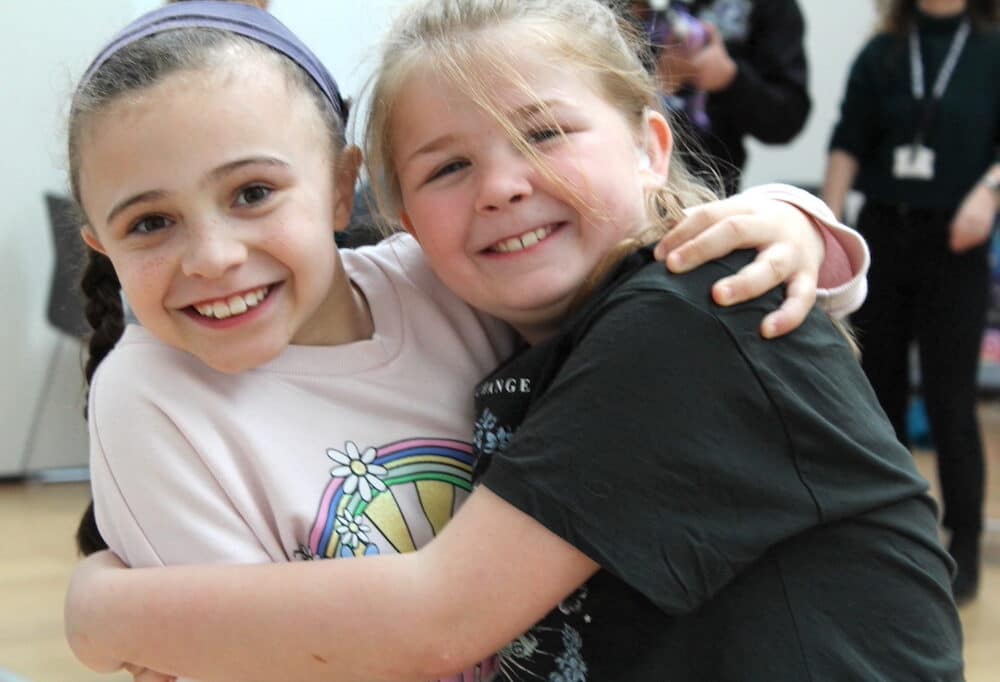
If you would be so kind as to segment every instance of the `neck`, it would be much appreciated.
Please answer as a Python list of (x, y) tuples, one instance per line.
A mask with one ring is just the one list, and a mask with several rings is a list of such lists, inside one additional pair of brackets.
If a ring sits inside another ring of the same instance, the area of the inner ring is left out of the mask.
[(945, 17), (957, 15), (965, 11), (967, 6), (967, 0), (918, 0), (918, 6), (921, 11), (930, 16)]
[(292, 340), (294, 345), (327, 346), (342, 345), (372, 338), (374, 331), (374, 326), (370, 308), (364, 295), (348, 278), (337, 255), (338, 267), (328, 296)]

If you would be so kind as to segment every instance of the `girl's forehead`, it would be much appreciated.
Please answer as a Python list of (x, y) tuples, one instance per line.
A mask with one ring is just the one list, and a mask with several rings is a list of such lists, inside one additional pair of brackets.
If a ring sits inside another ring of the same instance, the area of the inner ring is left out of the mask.
[[(290, 80), (277, 63), (251, 53), (243, 55), (245, 59), (222, 59), (194, 68), (179, 69), (166, 75), (152, 86), (124, 93), (91, 115), (89, 129), (118, 125), (146, 116), (169, 117), (176, 122), (201, 120), (210, 117), (220, 124), (230, 121), (237, 126), (249, 118), (273, 115), (277, 117), (275, 124), (280, 126), (282, 118), (293, 116), (298, 120), (306, 114), (321, 122), (321, 113), (305, 89), (292, 87)], [(313, 109), (307, 113), (306, 107)]]
[(219, 70), (200, 69), (177, 72), (145, 90), (125, 95), (92, 115), (82, 128), (80, 150), (81, 178), (112, 178), (109, 184), (169, 185), (176, 178), (202, 172), (241, 157), (266, 155), (286, 159), (289, 164), (328, 164), (333, 160), (330, 140), (316, 104), (304, 91), (301, 97), (286, 93), (283, 76), (279, 69), (256, 70), (250, 65), (238, 65)]
[[(401, 87), (403, 93), (414, 91), (406, 85), (421, 84), (417, 87), (436, 87), (447, 91), (453, 102), (488, 106), (492, 112), (517, 111), (541, 102), (555, 100), (573, 101), (583, 97), (597, 96), (604, 99), (604, 92), (595, 73), (553, 48), (542, 46), (538, 49), (517, 53), (502, 45), (500, 51), (484, 50), (485, 54), (471, 55), (466, 60), (456, 63), (449, 57), (431, 56), (416, 62)], [(407, 108), (405, 103), (396, 110), (405, 114)]]

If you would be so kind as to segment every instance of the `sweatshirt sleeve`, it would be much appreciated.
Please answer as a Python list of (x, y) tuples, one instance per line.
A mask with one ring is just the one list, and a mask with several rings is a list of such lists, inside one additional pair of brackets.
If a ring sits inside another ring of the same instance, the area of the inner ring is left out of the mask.
[[(821, 287), (817, 292), (818, 304), (829, 314), (839, 319), (858, 309), (865, 299), (867, 291), (867, 275), (870, 264), (870, 255), (866, 242), (856, 231), (837, 221), (832, 211), (821, 199), (802, 189), (779, 183), (771, 183), (754, 187), (742, 192), (743, 196), (768, 198), (790, 203), (811, 217), (827, 243), (827, 255), (822, 265), (819, 280)], [(831, 246), (839, 246), (843, 253), (833, 253)]]

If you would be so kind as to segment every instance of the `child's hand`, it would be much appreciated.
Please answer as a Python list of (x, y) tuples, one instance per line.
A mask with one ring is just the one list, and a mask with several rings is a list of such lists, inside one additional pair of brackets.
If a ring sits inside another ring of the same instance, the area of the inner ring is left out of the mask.
[(95, 616), (101, 600), (112, 597), (101, 581), (110, 572), (116, 572), (128, 568), (111, 552), (106, 550), (94, 554), (82, 560), (74, 570), (67, 593), (64, 613), (66, 638), (74, 654), (81, 663), (95, 672), (105, 673), (114, 672), (126, 667), (123, 661), (110, 656), (100, 648), (93, 637), (101, 632), (101, 627)]
[(766, 316), (761, 325), (761, 334), (767, 338), (781, 336), (800, 326), (815, 303), (818, 274), (825, 252), (823, 238), (811, 220), (796, 207), (780, 200), (736, 197), (703, 205), (693, 210), (669, 232), (655, 249), (656, 258), (665, 261), (672, 272), (682, 273), (738, 249), (755, 248), (759, 251), (757, 258), (735, 275), (721, 279), (713, 285), (712, 297), (719, 305), (731, 305), (758, 297), (782, 283), (786, 284), (786, 298), (780, 308)]

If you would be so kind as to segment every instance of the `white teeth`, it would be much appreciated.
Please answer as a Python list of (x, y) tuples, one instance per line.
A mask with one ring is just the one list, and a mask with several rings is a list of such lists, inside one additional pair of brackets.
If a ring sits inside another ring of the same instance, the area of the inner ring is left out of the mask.
[(535, 244), (539, 242), (540, 238), (536, 234), (532, 232), (525, 235), (521, 238), (521, 242), (522, 246), (526, 248)]
[(248, 310), (248, 303), (244, 301), (244, 298), (237, 296), (233, 296), (227, 301), (230, 313), (234, 315), (238, 315), (244, 313)]
[(194, 307), (201, 315), (218, 319), (226, 319), (232, 316), (243, 314), (263, 301), (268, 292), (269, 287), (262, 287), (244, 294), (232, 296), (225, 300), (216, 301), (211, 303), (199, 304)]
[(509, 238), (494, 245), (493, 250), (503, 253), (509, 253), (519, 251), (534, 245), (543, 240), (554, 231), (554, 227), (548, 226), (528, 232), (517, 237)]

